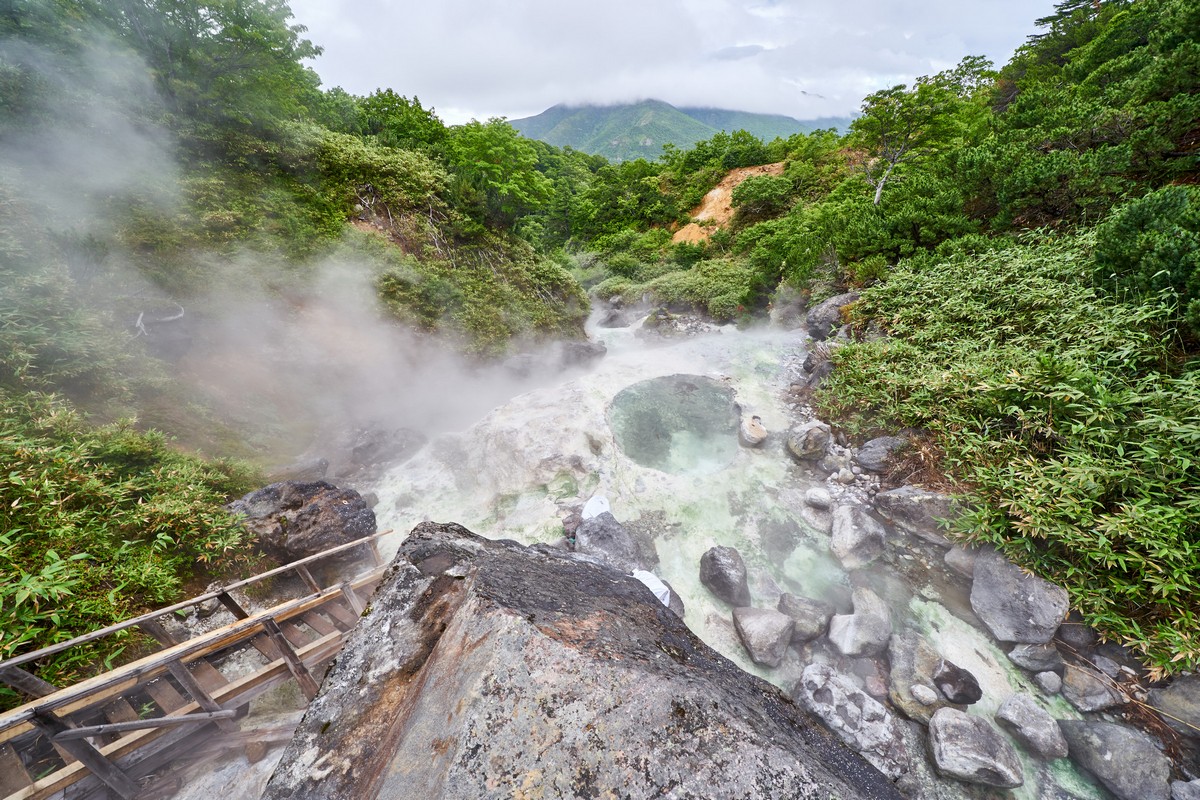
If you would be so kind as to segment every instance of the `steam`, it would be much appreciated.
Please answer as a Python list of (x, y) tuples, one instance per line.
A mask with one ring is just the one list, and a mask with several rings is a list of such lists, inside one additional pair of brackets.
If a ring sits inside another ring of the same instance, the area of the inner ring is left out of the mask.
[[(182, 427), (226, 424), (243, 442), (229, 449), (276, 467), (307, 451), (315, 454), (344, 431), (412, 429), (425, 436), (465, 427), (500, 402), (555, 378), (560, 360), (552, 348), (534, 355), (519, 374), (501, 365), (481, 366), (459, 355), (450, 344), (408, 329), (387, 317), (373, 291), (378, 266), (363, 260), (335, 259), (308, 265), (285, 264), (267, 253), (199, 251), (170, 266), (148, 263), (145, 255), (126, 251), (120, 232), (134, 206), (168, 218), (184, 209), (181, 175), (171, 132), (159, 122), (166, 113), (148, 68), (120, 44), (95, 31), (84, 50), (65, 54), (16, 39), (0, 40), (0, 78), (20, 89), (0, 95), (12, 113), (0, 121), (0, 214), (0, 271), (38, 270), (53, 283), (69, 286), (68, 297), (87, 317), (101, 321), (144, 378), (147, 355), (162, 368), (170, 417)], [(167, 292), (147, 274), (185, 269), (201, 288), (182, 295)], [(0, 300), (28, 301), (17, 292), (7, 299), (0, 285)]]

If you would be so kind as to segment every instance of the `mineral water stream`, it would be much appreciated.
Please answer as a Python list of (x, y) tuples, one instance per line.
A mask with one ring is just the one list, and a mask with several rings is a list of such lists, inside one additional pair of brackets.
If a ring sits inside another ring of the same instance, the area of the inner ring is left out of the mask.
[[(565, 515), (598, 493), (607, 497), (616, 520), (652, 536), (660, 562), (652, 570), (671, 585), (686, 603), (686, 623), (701, 639), (746, 670), (790, 691), (805, 664), (794, 648), (774, 670), (752, 662), (736, 636), (729, 607), (699, 583), (699, 558), (715, 544), (736, 547), (747, 563), (754, 606), (774, 608), (781, 591), (828, 600), (848, 614), (849, 579), (829, 550), (829, 534), (803, 502), (806, 490), (826, 482), (796, 465), (785, 452), (784, 438), (795, 413), (785, 403), (785, 388), (799, 378), (807, 341), (802, 332), (771, 329), (740, 331), (731, 326), (707, 334), (676, 340), (642, 340), (630, 327), (589, 331), (609, 348), (606, 356), (585, 372), (510, 399), (464, 431), (439, 435), (409, 460), (391, 469), (375, 488), (380, 528), (398, 531), (383, 550), (394, 552), (404, 534), (421, 521), (456, 522), (481, 535), (531, 543), (561, 540)], [(876, 568), (874, 590), (892, 606), (896, 631), (907, 625), (924, 634), (945, 657), (975, 674), (984, 689), (984, 700), (971, 709), (990, 718), (999, 702), (1016, 691), (1040, 694), (985, 634), (972, 626), (962, 583), (947, 582), (944, 569), (922, 569), (920, 554), (900, 556), (914, 564), (902, 574)], [(1100, 798), (1106, 795), (1063, 760), (1046, 767), (1028, 758), (1025, 787), (991, 795), (949, 780), (940, 797), (1073, 798)], [(735, 417), (724, 418), (709, 402), (722, 395), (734, 401), (743, 415), (758, 415), (771, 436), (759, 449), (738, 446)], [(1049, 710), (1059, 718), (1078, 716), (1064, 701), (1054, 699)], [(655, 431), (655, 424), (683, 418), (686, 430)], [(683, 407), (671, 406), (673, 396), (683, 397)]]

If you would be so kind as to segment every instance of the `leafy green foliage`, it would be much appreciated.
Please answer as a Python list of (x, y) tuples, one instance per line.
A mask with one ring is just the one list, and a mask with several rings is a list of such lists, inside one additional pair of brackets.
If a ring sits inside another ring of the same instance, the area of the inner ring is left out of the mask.
[(1195, 187), (1169, 186), (1122, 206), (1097, 228), (1096, 273), (1099, 280), (1112, 282), (1118, 289), (1131, 290), (1147, 298), (1163, 297), (1177, 303), (1193, 333), (1200, 335), (1200, 190)]
[(732, 193), (732, 205), (736, 209), (738, 222), (744, 224), (769, 217), (774, 217), (787, 210), (790, 203), (793, 188), (791, 179), (780, 176), (763, 175), (749, 177), (736, 186)]
[(819, 402), (854, 428), (918, 426), (931, 434), (945, 455), (944, 467), (960, 477), (975, 510), (955, 523), (960, 535), (992, 543), (1019, 562), (1065, 586), (1090, 625), (1144, 653), (1160, 669), (1177, 669), (1200, 664), (1200, 628), (1177, 624), (1194, 616), (1200, 596), (1200, 506), (1193, 493), (1200, 478), (1200, 372), (1173, 377), (1162, 371), (1170, 358), (1169, 309), (1154, 304), (1124, 303), (1098, 295), (1090, 286), (1089, 237), (1027, 244), (941, 260), (934, 257), (901, 264), (885, 283), (865, 291), (854, 313), (860, 324), (870, 320), (886, 329), (887, 339), (852, 344), (835, 352), (836, 369)]
[(551, 184), (536, 168), (538, 161), (537, 149), (519, 135), (504, 119), (494, 118), (485, 123), (474, 121), (451, 129), (447, 147), (449, 159), (454, 168), (455, 190), (467, 204), (478, 207), (483, 218), (495, 226), (511, 225), (519, 215), (537, 209), (549, 199)]
[[(203, 570), (221, 568), (250, 557), (252, 544), (243, 528), (222, 505), (250, 488), (256, 476), (231, 462), (206, 463), (173, 451), (161, 435), (136, 432), (127, 422), (93, 429), (64, 402), (49, 395), (0, 393), (0, 455), (6, 467), (0, 486), (0, 567), (7, 578), (0, 586), (0, 658), (61, 641), (179, 598), (185, 582)], [(52, 664), (48, 674), (58, 677)]]

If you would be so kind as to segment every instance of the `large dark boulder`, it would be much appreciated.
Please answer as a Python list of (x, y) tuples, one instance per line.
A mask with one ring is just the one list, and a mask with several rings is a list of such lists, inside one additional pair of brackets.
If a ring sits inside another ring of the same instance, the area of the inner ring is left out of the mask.
[(740, 554), (735, 548), (724, 546), (716, 546), (705, 552), (701, 558), (699, 575), (701, 583), (719, 598), (738, 607), (749, 606), (751, 601), (745, 564)]
[(390, 572), (305, 715), (266, 788), (264, 800), (370, 800), (383, 797), (468, 799), (523, 796), (528, 788), (545, 797), (900, 798), (890, 782), (771, 685), (745, 673), (703, 643), (636, 580), (608, 568), (509, 543), (485, 540), (458, 526), (423, 523), (402, 544)]
[(377, 527), (375, 513), (357, 491), (341, 488), (324, 481), (305, 482), (283, 481), (266, 486), (229, 504), (229, 510), (244, 516), (246, 528), (255, 536), (264, 551), (286, 561), (296, 560), (375, 533)]
[(1107, 722), (1076, 720), (1059, 720), (1059, 726), (1068, 744), (1070, 759), (1093, 775), (1120, 800), (1169, 800), (1171, 765), (1168, 758), (1158, 749), (1153, 738), (1147, 734), (1125, 726)]
[(972, 608), (997, 639), (1003, 642), (1042, 644), (1050, 641), (1068, 613), (1069, 602), (1066, 590), (1034, 575), (1029, 574), (994, 551), (987, 551), (980, 554), (976, 561), (970, 599)]

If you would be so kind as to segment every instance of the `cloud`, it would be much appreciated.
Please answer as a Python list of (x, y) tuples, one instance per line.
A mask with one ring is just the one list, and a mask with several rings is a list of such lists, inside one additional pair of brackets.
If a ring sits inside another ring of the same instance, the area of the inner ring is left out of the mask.
[(564, 0), (518, 0), (502, 4), (449, 0), (426, 4), (362, 0), (292, 0), (298, 21), (309, 26), (309, 37), (326, 50), (315, 66), (328, 86), (339, 85), (360, 95), (385, 86), (434, 106), (449, 123), (496, 115), (516, 117), (538, 112), (558, 102), (605, 103), (652, 96), (673, 102), (811, 117), (853, 113), (866, 93), (951, 66), (967, 54), (985, 55), (1002, 64), (1034, 29), (1034, 20), (1049, 11), (1050, 0), (976, 0), (885, 3), (874, 0), (845, 0), (821, 4), (800, 0), (657, 0), (614, 0), (601, 4)]

